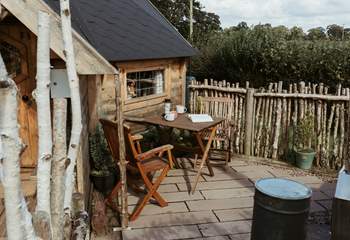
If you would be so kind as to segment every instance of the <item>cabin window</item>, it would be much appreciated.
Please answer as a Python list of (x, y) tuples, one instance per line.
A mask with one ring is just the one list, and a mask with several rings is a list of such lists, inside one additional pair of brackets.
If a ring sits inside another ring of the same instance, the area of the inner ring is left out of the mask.
[(132, 72), (127, 73), (127, 98), (129, 99), (146, 96), (160, 94), (164, 93), (164, 70), (156, 70), (152, 71), (148, 71)]

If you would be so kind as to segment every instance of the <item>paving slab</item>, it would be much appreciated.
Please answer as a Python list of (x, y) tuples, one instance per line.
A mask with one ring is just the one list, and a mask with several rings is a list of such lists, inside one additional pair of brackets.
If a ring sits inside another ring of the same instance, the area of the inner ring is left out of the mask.
[(290, 176), (292, 177), (288, 177), (288, 179), (296, 181), (303, 183), (307, 185), (310, 184), (319, 183), (323, 183), (321, 179), (315, 176)]
[(232, 161), (227, 164), (230, 166), (246, 166), (249, 164), (245, 161), (240, 160), (232, 159), (234, 160), (230, 160)]
[(195, 211), (216, 210), (230, 209), (241, 208), (246, 208), (253, 207), (253, 197), (245, 197), (243, 198), (224, 199), (208, 200), (188, 201), (186, 201), (187, 206), (189, 207), (190, 211)]
[(234, 235), (230, 235), (230, 239), (233, 240), (249, 240), (251, 239), (251, 235), (249, 234), (238, 234)]
[(162, 227), (152, 228), (136, 229), (124, 231), (123, 230), (122, 236), (123, 234), (123, 240), (146, 240), (144, 239), (151, 240), (175, 240), (180, 239), (195, 238), (202, 237), (201, 233), (196, 225), (191, 225), (189, 226), (184, 226)]
[[(196, 190), (201, 190), (220, 189), (240, 188), (242, 187), (251, 187), (253, 186), (252, 182), (247, 179), (239, 179), (235, 180), (221, 181), (203, 182), (199, 182), (196, 188)], [(181, 192), (182, 191), (189, 191), (189, 187), (188, 184), (181, 183), (177, 184), (177, 185)]]
[(316, 202), (314, 201), (311, 202), (310, 213), (321, 212), (325, 211), (325, 208)]
[(228, 235), (232, 235), (244, 233), (249, 233), (251, 230), (251, 222), (249, 221), (236, 221), (232, 222), (225, 222), (204, 224), (200, 224), (199, 227), (200, 231), (202, 232), (203, 236), (213, 236)]
[(220, 222), (234, 221), (241, 220), (248, 220), (252, 219), (253, 213), (253, 208), (240, 208), (242, 209), (237, 209), (219, 210), (214, 210), (215, 215), (219, 218)]
[[(141, 213), (141, 217), (143, 215), (154, 215), (170, 213), (174, 213), (187, 212), (189, 211), (185, 203), (183, 202), (175, 202), (173, 203), (168, 203), (168, 206), (164, 207), (163, 208), (158, 205), (154, 204), (147, 204), (144, 208)], [(132, 212), (135, 208), (137, 206), (133, 205), (131, 206), (129, 206), (129, 212)]]
[(258, 169), (253, 171), (248, 172), (244, 172), (240, 173), (241, 175), (245, 176), (245, 178), (253, 179), (256, 180), (254, 179), (266, 178), (270, 178), (274, 177), (269, 171), (262, 169)]
[(265, 170), (266, 171), (271, 169), (271, 167), (270, 166), (262, 165), (248, 165), (246, 166), (233, 166), (232, 168), (236, 171), (242, 173), (255, 171), (260, 170), (258, 171), (263, 170)]
[(194, 200), (200, 200), (205, 199), (199, 191), (197, 191), (193, 194), (186, 192), (180, 192), (164, 193), (160, 195), (168, 202), (176, 202)]
[(179, 191), (176, 185), (177, 184), (163, 184), (162, 186), (161, 184), (158, 190), (158, 192), (162, 193), (163, 192), (175, 192)]
[[(181, 183), (191, 183), (195, 181), (196, 176), (168, 176), (162, 182), (162, 184)], [(199, 181), (206, 181), (202, 178), (204, 177), (200, 177)]]
[(332, 200), (318, 200), (320, 201), (315, 201), (329, 211), (330, 210), (332, 209)]
[(313, 191), (312, 194), (312, 200), (327, 200), (331, 199), (331, 197), (324, 193), (320, 191)]
[(193, 240), (229, 240), (231, 239), (227, 236), (217, 236), (213, 237), (208, 237), (200, 238), (190, 239)]
[(254, 196), (254, 188), (250, 187), (252, 188), (238, 188), (228, 189), (208, 190), (203, 190), (201, 191), (203, 196), (206, 198), (204, 199), (223, 199), (241, 197), (245, 197)]
[(214, 176), (202, 175), (205, 180), (208, 181), (217, 181), (224, 180), (241, 179), (247, 179), (248, 177), (246, 175), (232, 171), (233, 172), (219, 173), (215, 173), (215, 171), (214, 170), (215, 175)]
[(157, 227), (164, 226), (187, 225), (218, 222), (217, 218), (212, 211), (204, 211), (200, 212), (194, 212), (180, 213), (166, 214), (147, 216), (140, 216), (136, 221), (130, 222), (130, 227), (134, 228)]

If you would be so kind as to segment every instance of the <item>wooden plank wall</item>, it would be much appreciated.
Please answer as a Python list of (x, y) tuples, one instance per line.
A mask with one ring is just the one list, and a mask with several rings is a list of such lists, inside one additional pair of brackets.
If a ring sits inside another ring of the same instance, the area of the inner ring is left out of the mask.
[[(118, 68), (120, 72), (120, 78), (122, 90), (122, 98), (124, 102), (124, 114), (128, 116), (133, 116), (142, 117), (154, 114), (163, 114), (163, 103), (166, 98), (170, 98), (175, 108), (175, 104), (184, 104), (184, 87), (186, 76), (186, 58), (177, 58), (175, 59), (149, 60), (128, 62), (120, 62), (115, 64)], [(128, 72), (155, 70), (159, 70), (164, 69), (165, 90), (164, 94), (142, 97), (134, 99), (127, 99), (126, 76)]]
[(88, 132), (89, 115), (88, 94), (88, 76), (79, 76), (80, 82), (80, 90), (82, 110), (82, 126), (83, 126), (81, 138), (81, 142), (80, 149), (77, 161), (76, 170), (77, 168), (77, 185), (76, 183), (77, 188), (76, 190), (84, 195), (85, 199), (85, 206), (88, 207), (88, 201), (90, 193), (90, 182), (89, 178), (90, 170), (89, 151)]

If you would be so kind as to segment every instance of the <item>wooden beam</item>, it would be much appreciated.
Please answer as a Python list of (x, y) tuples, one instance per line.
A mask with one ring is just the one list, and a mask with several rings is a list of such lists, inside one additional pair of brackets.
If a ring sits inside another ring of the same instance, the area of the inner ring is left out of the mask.
[[(1, 5), (4, 7), (36, 35), (38, 31), (37, 26), (37, 13), (39, 10), (47, 12), (51, 15), (51, 40), (50, 47), (58, 56), (64, 60), (66, 59), (64, 52), (60, 19), (59, 15), (44, 2), (41, 0), (32, 0), (28, 1), (18, 0), (0, 0)], [(73, 40), (77, 69), (77, 73), (84, 75), (111, 74), (117, 74), (117, 70), (84, 39), (75, 31), (73, 29)]]
[(7, 17), (9, 13), (0, 3), (0, 21), (1, 21)]
[(317, 94), (299, 93), (256, 93), (255, 92), (254, 97), (267, 97), (286, 98), (301, 98), (318, 100), (322, 100), (339, 101), (349, 101), (350, 99), (350, 97), (349, 96), (345, 96), (325, 95)]

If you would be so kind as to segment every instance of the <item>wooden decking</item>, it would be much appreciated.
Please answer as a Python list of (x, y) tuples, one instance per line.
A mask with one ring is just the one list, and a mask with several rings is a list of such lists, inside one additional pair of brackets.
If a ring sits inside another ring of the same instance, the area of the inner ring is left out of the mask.
[[(197, 187), (197, 191), (193, 195), (189, 194), (190, 187), (196, 173), (191, 167), (188, 159), (181, 160), (189, 169), (183, 169), (171, 170), (161, 186), (160, 191), (162, 195), (169, 203), (168, 207), (162, 208), (152, 204), (147, 205), (138, 219), (130, 224), (131, 230), (123, 231), (123, 240), (136, 240), (140, 239), (157, 240), (189, 239), (226, 240), (250, 240), (250, 236), (254, 188), (254, 183), (257, 179), (265, 177), (284, 177), (302, 182), (313, 188), (311, 213), (329, 214), (331, 203), (331, 199), (334, 194), (335, 183), (325, 183), (316, 176), (305, 175), (304, 171), (293, 169), (288, 169), (263, 165), (250, 164), (242, 159), (232, 161), (229, 167), (216, 166), (214, 178), (203, 174)], [(309, 239), (330, 239), (327, 228), (319, 233), (311, 233)], [(141, 197), (140, 196), (130, 192), (129, 203), (131, 212)], [(319, 227), (315, 230), (309, 231), (319, 231)], [(318, 235), (313, 238), (313, 234)]]
[[(28, 208), (30, 212), (33, 212), (36, 204), (36, 198), (35, 200), (36, 190), (36, 178), (34, 169), (30, 168), (22, 168), (21, 171), (22, 189), (24, 194), (27, 201)], [(6, 238), (6, 220), (5, 216), (4, 197), (3, 188), (1, 184), (0, 185), (0, 239), (2, 239)]]

